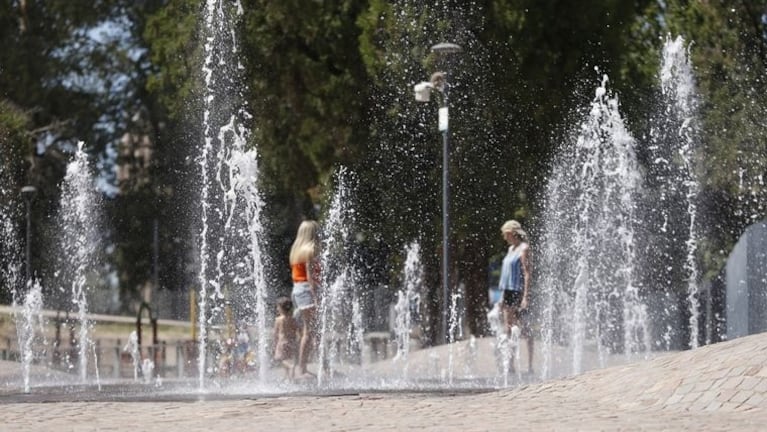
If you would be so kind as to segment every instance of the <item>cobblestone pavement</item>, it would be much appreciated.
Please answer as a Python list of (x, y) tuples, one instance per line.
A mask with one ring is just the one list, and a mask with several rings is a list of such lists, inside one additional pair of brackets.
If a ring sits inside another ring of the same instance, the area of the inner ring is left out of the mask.
[(628, 430), (765, 431), (767, 426), (767, 338), (766, 334), (747, 337), (694, 350), (664, 355), (655, 359), (593, 371), (574, 377), (486, 393), (444, 392), (420, 394), (400, 392), (356, 394), (345, 396), (299, 396), (196, 401), (4, 403), (0, 431), (221, 431), (299, 431), (412, 430), (435, 431), (582, 430)]

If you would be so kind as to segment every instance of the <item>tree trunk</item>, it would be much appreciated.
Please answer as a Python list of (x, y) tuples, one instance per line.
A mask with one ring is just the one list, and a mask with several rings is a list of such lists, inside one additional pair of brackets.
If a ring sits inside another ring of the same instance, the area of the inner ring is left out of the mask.
[(479, 336), (484, 336), (486, 332), (486, 308), (488, 295), (487, 278), (488, 257), (484, 243), (478, 238), (465, 241), (461, 257), (457, 262), (465, 287), (466, 322), (472, 335)]

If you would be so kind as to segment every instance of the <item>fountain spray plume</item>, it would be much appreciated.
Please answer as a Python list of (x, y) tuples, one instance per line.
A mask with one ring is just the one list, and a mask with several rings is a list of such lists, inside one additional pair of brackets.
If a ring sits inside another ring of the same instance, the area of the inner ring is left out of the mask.
[(407, 246), (403, 280), (404, 288), (398, 292), (395, 307), (395, 318), (394, 329), (397, 346), (397, 352), (393, 361), (403, 363), (402, 375), (404, 380), (408, 379), (409, 356), (411, 341), (411, 332), (415, 321), (419, 319), (420, 309), (420, 293), (423, 280), (423, 266), (421, 262), (420, 242), (414, 241)]
[(563, 148), (556, 161), (547, 188), (546, 206), (544, 211), (541, 268), (550, 269), (542, 274), (543, 299), (544, 378), (551, 374), (555, 340), (569, 340), (572, 373), (583, 371), (583, 356), (589, 342), (595, 344), (599, 363), (604, 366), (608, 354), (621, 351), (628, 355), (649, 349), (649, 325), (646, 308), (640, 295), (635, 273), (638, 266), (635, 235), (637, 202), (641, 189), (639, 169), (635, 153), (635, 141), (626, 128), (620, 115), (618, 101), (607, 90), (606, 75), (597, 89), (588, 112), (575, 132), (570, 144)]
[(83, 149), (84, 143), (79, 141), (74, 160), (70, 162), (62, 185), (59, 224), (61, 230), (59, 239), (62, 256), (59, 260), (61, 266), (60, 271), (69, 282), (72, 306), (76, 308), (80, 327), (77, 341), (79, 374), (81, 382), (85, 382), (87, 375), (88, 356), (92, 323), (87, 319), (89, 286), (88, 279), (92, 270), (97, 267), (100, 250), (102, 195), (97, 191), (94, 181), (94, 176), (88, 164), (88, 158)]
[(0, 259), (5, 264), (0, 267), (0, 279), (6, 287), (11, 288), (12, 299), (15, 305), (18, 299), (20, 284), (22, 284), (21, 266), (21, 247), (17, 234), (17, 227), (15, 221), (19, 214), (17, 191), (13, 190), (11, 177), (5, 164), (0, 164)]
[(14, 302), (14, 318), (20, 350), (24, 392), (29, 394), (30, 388), (30, 373), (31, 365), (37, 361), (40, 355), (44, 355), (47, 344), (45, 337), (45, 322), (42, 312), (43, 303), (42, 296), (42, 286), (36, 281), (29, 285), (29, 289), (23, 299), (23, 303), (19, 306)]
[(21, 269), (21, 249), (17, 235), (16, 224), (14, 220), (18, 215), (18, 206), (17, 195), (14, 190), (11, 177), (5, 164), (0, 164), (0, 260), (4, 265), (0, 266), (0, 282), (5, 286), (10, 288), (19, 344), (22, 351), (22, 370), (25, 392), (29, 391), (29, 367), (24, 361), (27, 357), (25, 350), (29, 326), (29, 322), (32, 317), (26, 313), (29, 309), (25, 307), (27, 300), (32, 299), (31, 295), (22, 296), (19, 288), (22, 282)]
[(339, 336), (360, 333), (343, 328), (349, 317), (354, 316), (354, 309), (359, 300), (353, 288), (358, 286), (360, 279), (353, 265), (353, 257), (349, 250), (355, 223), (355, 216), (349, 183), (351, 174), (343, 166), (335, 174), (335, 191), (323, 223), (321, 240), (322, 248), (320, 259), (322, 288), (319, 316), (320, 340), (318, 352), (320, 365), (317, 374), (319, 385), (324, 384), (326, 377), (332, 379), (337, 365), (344, 361), (338, 346), (348, 346), (348, 341), (338, 341)]
[[(699, 270), (697, 260), (697, 250), (699, 241), (698, 214), (698, 204), (700, 188), (695, 169), (695, 160), (698, 149), (698, 130), (697, 118), (698, 102), (696, 94), (694, 77), (689, 59), (689, 48), (680, 36), (672, 40), (668, 36), (663, 49), (660, 76), (664, 107), (664, 114), (667, 142), (658, 144), (653, 148), (659, 153), (653, 161), (657, 164), (665, 164), (666, 184), (661, 186), (671, 199), (664, 211), (665, 220), (677, 219), (676, 223), (682, 227), (674, 240), (685, 246), (683, 267), (687, 284), (687, 301), (689, 309), (689, 344), (691, 348), (697, 348), (699, 343)], [(681, 209), (677, 203), (682, 203)]]
[(225, 327), (235, 329), (239, 324), (247, 322), (255, 325), (259, 377), (263, 380), (268, 369), (266, 307), (267, 293), (264, 268), (262, 211), (264, 204), (259, 188), (258, 154), (254, 148), (248, 148), (250, 134), (245, 125), (252, 117), (247, 111), (242, 83), (243, 66), (239, 60), (239, 47), (234, 26), (243, 12), (241, 3), (208, 0), (205, 7), (203, 29), (205, 35), (203, 72), (205, 89), (204, 102), (204, 145), (198, 160), (201, 178), (200, 192), (201, 210), (199, 293), (199, 324), (198, 356), (199, 386), (203, 389), (207, 366), (209, 327), (227, 320)]

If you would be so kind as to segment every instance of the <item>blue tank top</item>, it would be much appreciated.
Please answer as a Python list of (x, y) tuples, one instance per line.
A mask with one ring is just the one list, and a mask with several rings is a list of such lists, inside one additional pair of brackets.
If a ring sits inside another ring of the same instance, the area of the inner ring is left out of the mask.
[(522, 292), (524, 288), (524, 274), (522, 270), (522, 264), (521, 260), (522, 252), (528, 248), (528, 244), (523, 242), (516, 247), (510, 246), (507, 254), (502, 261), (499, 289), (513, 291)]

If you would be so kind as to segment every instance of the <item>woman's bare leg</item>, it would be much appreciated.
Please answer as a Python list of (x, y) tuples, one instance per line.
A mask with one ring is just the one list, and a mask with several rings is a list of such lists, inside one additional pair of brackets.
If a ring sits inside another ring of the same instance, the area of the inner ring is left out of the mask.
[(299, 355), (298, 362), (300, 374), (307, 374), (307, 367), (308, 359), (311, 353), (312, 346), (314, 319), (314, 308), (310, 309), (305, 309), (301, 311), (302, 321), (302, 330), (299, 348)]
[[(517, 311), (515, 307), (504, 305), (503, 308), (503, 313), (505, 324), (505, 332), (507, 339), (507, 343), (511, 343), (512, 334), (511, 330), (514, 325), (518, 325), (517, 320)], [(512, 358), (507, 359), (508, 363), (508, 373), (514, 373), (515, 369), (514, 364), (514, 359)], [(510, 355), (513, 357), (513, 353), (507, 353)]]
[(528, 334), (527, 337), (528, 359), (528, 372), (532, 374), (534, 370), (533, 366), (534, 350), (534, 338), (532, 334)]
[(504, 305), (503, 308), (503, 313), (505, 324), (505, 328), (507, 336), (511, 337), (511, 329), (514, 325), (518, 325), (517, 322), (517, 313), (516, 308)]

